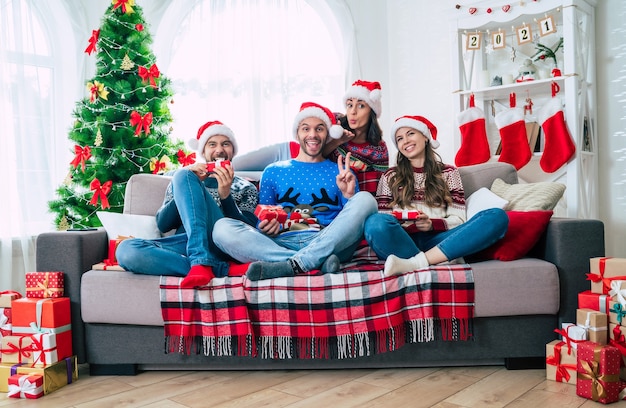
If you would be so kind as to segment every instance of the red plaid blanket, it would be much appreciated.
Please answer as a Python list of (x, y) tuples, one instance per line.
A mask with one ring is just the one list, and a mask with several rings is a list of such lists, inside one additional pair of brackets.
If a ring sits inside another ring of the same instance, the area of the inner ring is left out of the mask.
[(383, 262), (374, 260), (365, 248), (351, 263), (342, 265), (343, 273), (282, 278), (254, 282), (242, 277), (215, 278), (207, 287), (195, 289), (180, 289), (180, 278), (162, 275), (160, 293), (163, 318), (165, 323), (166, 352), (195, 353), (218, 356), (235, 355), (276, 359), (353, 358), (395, 350), (407, 343), (435, 341), (467, 340), (471, 338), (474, 298), (473, 274), (469, 264), (437, 266), (387, 278), (382, 274)]

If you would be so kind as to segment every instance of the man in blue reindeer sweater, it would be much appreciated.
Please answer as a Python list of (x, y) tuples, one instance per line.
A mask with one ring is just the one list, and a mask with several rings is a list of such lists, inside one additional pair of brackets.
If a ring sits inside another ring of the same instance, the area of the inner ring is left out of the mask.
[(275, 219), (260, 221), (256, 229), (236, 219), (224, 218), (216, 222), (213, 232), (214, 243), (223, 251), (243, 263), (251, 262), (246, 275), (250, 280), (257, 280), (299, 275), (320, 269), (323, 274), (339, 272), (340, 262), (348, 261), (362, 238), (364, 220), (377, 211), (377, 204), (372, 195), (366, 192), (359, 192), (355, 175), (349, 167), (349, 156), (334, 163), (324, 158), (322, 151), (328, 137), (339, 138), (343, 132), (330, 110), (316, 103), (304, 102), (294, 120), (294, 134), (300, 145), (300, 152), (296, 158), (271, 164), (263, 172), (260, 185), (259, 204), (280, 205), (288, 212), (307, 211), (307, 222), (296, 228), (287, 228)]

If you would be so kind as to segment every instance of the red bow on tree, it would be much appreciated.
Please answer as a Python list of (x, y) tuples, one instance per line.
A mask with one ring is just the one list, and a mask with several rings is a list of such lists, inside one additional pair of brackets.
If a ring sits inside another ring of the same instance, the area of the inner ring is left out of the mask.
[(148, 127), (152, 124), (153, 118), (151, 111), (142, 117), (137, 111), (132, 111), (130, 117), (130, 124), (135, 127), (136, 125), (135, 136), (139, 136), (143, 128), (147, 136), (150, 132), (150, 128)]
[(76, 169), (80, 163), (83, 173), (85, 170), (85, 161), (91, 157), (91, 152), (89, 146), (82, 147), (78, 145), (75, 145), (75, 156), (71, 163), (74, 167)]
[(92, 31), (92, 35), (89, 40), (89, 44), (87, 48), (86, 48), (84, 52), (89, 54), (90, 56), (93, 51), (95, 51), (96, 44), (98, 40), (100, 30), (98, 29), (99, 30), (94, 30)]
[(187, 156), (183, 150), (179, 149), (177, 153), (178, 162), (184, 167), (192, 164), (195, 163), (196, 154), (195, 152), (188, 154)]
[(132, 6), (135, 5), (135, 0), (111, 0), (114, 5), (113, 9), (118, 9), (116, 8), (121, 7), (123, 13), (129, 13), (129, 14), (134, 12)]
[(90, 182), (90, 190), (94, 191), (94, 195), (90, 201), (90, 204), (96, 206), (98, 202), (99, 198), (101, 202), (101, 207), (104, 209), (110, 208), (107, 196), (111, 192), (112, 181), (108, 181), (101, 185), (100, 181), (96, 178)]
[(149, 79), (150, 83), (153, 88), (156, 88), (156, 85), (155, 78), (159, 78), (160, 74), (160, 73), (156, 64), (153, 64), (149, 69), (145, 68), (146, 67), (140, 66), (138, 69), (138, 75), (142, 78), (142, 82), (144, 82), (144, 83)]

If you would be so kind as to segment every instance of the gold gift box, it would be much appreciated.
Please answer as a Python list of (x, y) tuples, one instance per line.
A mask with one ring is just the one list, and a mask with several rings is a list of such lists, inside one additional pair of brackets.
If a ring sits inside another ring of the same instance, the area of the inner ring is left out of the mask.
[(29, 364), (18, 365), (16, 364), (0, 364), (0, 392), (8, 392), (8, 378), (13, 374), (39, 374), (43, 376), (43, 388), (44, 394), (48, 394), (57, 390), (70, 383), (77, 381), (78, 377), (78, 371), (77, 356), (72, 356), (52, 364), (45, 367), (33, 367)]

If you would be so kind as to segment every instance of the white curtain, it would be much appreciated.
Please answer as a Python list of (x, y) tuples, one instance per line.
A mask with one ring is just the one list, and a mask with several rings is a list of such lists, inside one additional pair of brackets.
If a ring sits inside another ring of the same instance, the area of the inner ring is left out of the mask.
[(24, 290), (24, 272), (35, 271), (35, 238), (38, 233), (52, 229), (52, 216), (48, 211), (47, 203), (54, 195), (55, 188), (63, 180), (59, 175), (68, 168), (66, 140), (65, 132), (70, 122), (71, 105), (67, 104), (66, 97), (77, 96), (73, 91), (77, 88), (65, 85), (68, 80), (76, 81), (75, 51), (72, 46), (72, 28), (64, 8), (31, 0), (0, 0), (0, 227), (0, 290)]
[(243, 153), (264, 146), (293, 139), (293, 120), (302, 102), (313, 101), (324, 105), (333, 111), (344, 111), (341, 98), (346, 88), (347, 78), (347, 69), (353, 57), (342, 38), (345, 28), (341, 28), (329, 5), (342, 9), (336, 2), (279, 0), (198, 0), (193, 3), (173, 1), (165, 12), (155, 41), (157, 62), (164, 74), (172, 80), (175, 92), (174, 103), (170, 106), (174, 118), (173, 137), (186, 141), (195, 136), (200, 125), (210, 120), (220, 120), (232, 128), (238, 140), (239, 152)]

